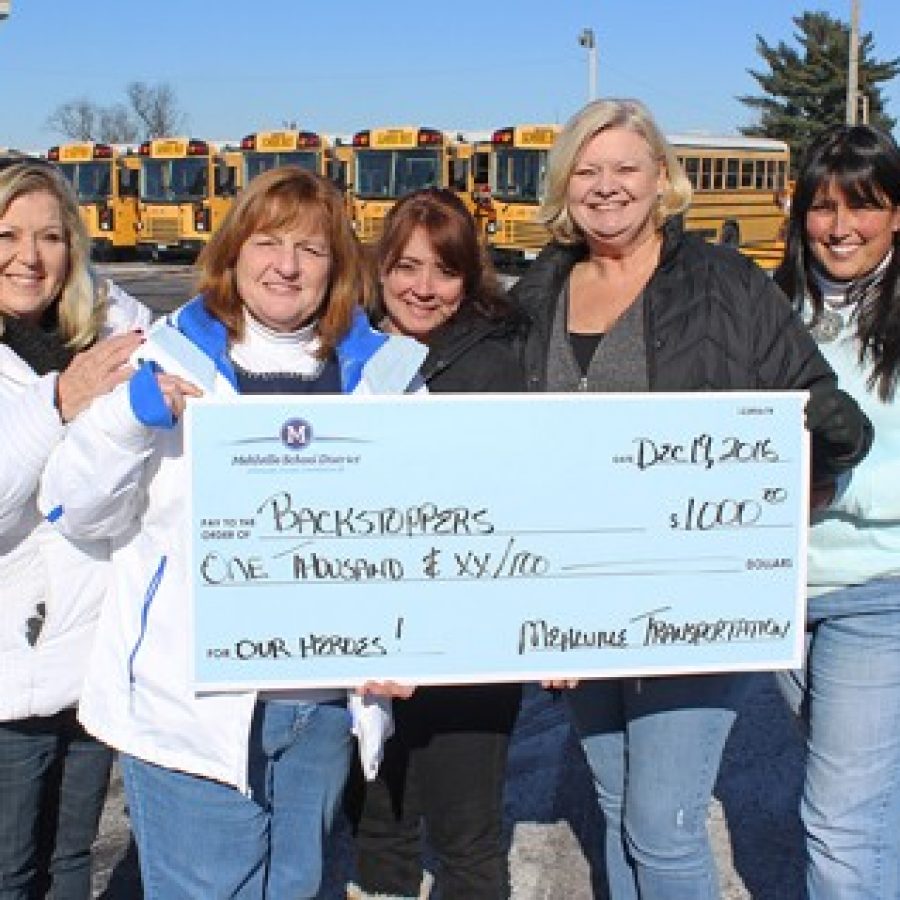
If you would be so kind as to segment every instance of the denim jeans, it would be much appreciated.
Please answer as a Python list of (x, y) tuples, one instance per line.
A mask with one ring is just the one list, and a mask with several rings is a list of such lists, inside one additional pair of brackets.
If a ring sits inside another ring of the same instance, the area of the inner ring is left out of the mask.
[(322, 876), (324, 838), (331, 825), (348, 770), (350, 754), (349, 714), (344, 706), (262, 702), (257, 705), (252, 728), (249, 760), (250, 798), (228, 785), (154, 765), (123, 754), (122, 767), (133, 830), (138, 848), (145, 900), (298, 900), (316, 897)]
[(806, 834), (808, 897), (816, 900), (900, 900), (900, 717), (900, 580), (872, 582), (809, 599), (807, 664), (804, 671), (784, 674), (778, 679), (790, 706), (801, 714), (806, 727), (807, 763), (800, 811)]
[(346, 806), (355, 831), (358, 883), (365, 896), (417, 898), (423, 874), (422, 847), (422, 822), (437, 864), (436, 881), (442, 900), (504, 900), (509, 894), (507, 854), (501, 835), (503, 794), (509, 740), (522, 698), (519, 684), (419, 688), (410, 700), (394, 702), (395, 734), (387, 743), (377, 779), (363, 783), (361, 771), (355, 768)]
[(91, 893), (91, 846), (96, 835), (107, 788), (112, 755), (109, 749), (86, 734), (76, 720), (74, 710), (65, 710), (52, 716), (0, 723), (0, 900), (30, 900), (44, 895), (51, 885), (54, 900), (89, 900)]
[(750, 681), (745, 674), (710, 675), (586, 681), (565, 694), (593, 776), (605, 827), (605, 857), (610, 900), (716, 900), (719, 896), (716, 869), (707, 834), (706, 819), (724, 745)]

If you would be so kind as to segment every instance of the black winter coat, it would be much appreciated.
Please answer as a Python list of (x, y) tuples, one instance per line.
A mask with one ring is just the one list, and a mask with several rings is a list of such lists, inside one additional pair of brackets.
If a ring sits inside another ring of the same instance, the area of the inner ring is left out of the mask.
[[(684, 233), (679, 220), (673, 218), (665, 227), (660, 263), (644, 290), (644, 329), (650, 391), (668, 392), (784, 389), (836, 392), (836, 377), (784, 294), (766, 273), (736, 251), (712, 245), (693, 235)], [(554, 315), (562, 287), (576, 263), (587, 257), (587, 247), (550, 243), (510, 292), (510, 298), (532, 321), (523, 356), (528, 390), (545, 390), (547, 352)], [(868, 420), (859, 412), (859, 453), (839, 459), (823, 459), (818, 451), (816, 465), (834, 474), (852, 467), (868, 452)]]
[(520, 358), (515, 340), (521, 329), (521, 320), (516, 316), (500, 320), (490, 320), (474, 312), (467, 311), (457, 315), (432, 334), (429, 345), (429, 352), (420, 372), (430, 391), (435, 393), (520, 392), (525, 391), (525, 381)]

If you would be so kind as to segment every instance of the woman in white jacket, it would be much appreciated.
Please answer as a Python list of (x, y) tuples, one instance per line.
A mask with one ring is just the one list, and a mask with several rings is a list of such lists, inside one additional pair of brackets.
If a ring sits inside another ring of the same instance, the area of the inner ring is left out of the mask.
[(41, 502), (63, 532), (77, 538), (111, 538), (116, 592), (104, 611), (79, 713), (87, 729), (120, 750), (132, 824), (138, 846), (146, 900), (227, 898), (284, 900), (315, 897), (321, 880), (323, 839), (339, 799), (350, 759), (350, 722), (343, 690), (258, 695), (251, 692), (196, 695), (191, 685), (188, 551), (184, 539), (186, 469), (180, 417), (188, 397), (200, 394), (191, 382), (205, 368), (215, 371), (209, 390), (218, 397), (252, 393), (349, 393), (366, 383), (369, 360), (401, 347), (411, 351), (401, 391), (414, 379), (425, 350), (409, 340), (374, 333), (357, 305), (366, 295), (363, 260), (339, 194), (329, 183), (295, 166), (261, 174), (245, 189), (199, 259), (202, 293), (168, 321), (165, 341), (183, 346), (181, 377), (145, 364), (126, 386), (97, 401), (72, 428), (47, 468)]
[(42, 896), (50, 881), (55, 898), (86, 900), (90, 897), (90, 854), (104, 800), (111, 757), (110, 750), (85, 733), (76, 720), (75, 709), (106, 584), (108, 548), (107, 542), (68, 542), (39, 514), (36, 499), (39, 480), (49, 455), (65, 434), (68, 423), (91, 402), (130, 376), (127, 358), (142, 340), (138, 329), (150, 324), (149, 312), (115, 287), (94, 278), (88, 266), (89, 239), (80, 220), (76, 199), (64, 178), (53, 167), (38, 161), (11, 161), (0, 170), (0, 524), (0, 898)]

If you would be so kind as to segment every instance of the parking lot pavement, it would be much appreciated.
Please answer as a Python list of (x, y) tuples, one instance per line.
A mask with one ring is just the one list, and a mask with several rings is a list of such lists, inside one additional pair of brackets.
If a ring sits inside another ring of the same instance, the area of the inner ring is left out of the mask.
[[(599, 863), (601, 827), (589, 773), (565, 716), (565, 704), (529, 686), (511, 747), (505, 803), (506, 832), (510, 842), (510, 865), (513, 900), (588, 900), (605, 895)], [(796, 900), (801, 897), (802, 859), (801, 834), (796, 812), (803, 754), (798, 733), (774, 687), (770, 675), (758, 675), (727, 747), (708, 822), (719, 872), (722, 900)], [(110, 900), (138, 900), (140, 893), (135, 854), (129, 847), (127, 822), (119, 779), (114, 780), (96, 847), (95, 896)], [(352, 873), (351, 838), (341, 822), (330, 841), (326, 880), (319, 900), (344, 900), (343, 885)]]

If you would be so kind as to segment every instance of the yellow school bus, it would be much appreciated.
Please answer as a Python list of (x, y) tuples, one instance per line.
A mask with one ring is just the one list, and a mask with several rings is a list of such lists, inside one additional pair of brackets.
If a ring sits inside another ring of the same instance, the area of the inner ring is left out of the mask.
[(139, 161), (138, 156), (106, 143), (80, 142), (50, 147), (46, 157), (56, 164), (72, 185), (77, 195), (81, 217), (91, 238), (92, 257), (105, 260), (133, 254), (136, 246), (138, 223), (138, 187)]
[(537, 221), (537, 213), (544, 196), (547, 156), (560, 130), (559, 125), (520, 125), (501, 128), (491, 134), (489, 167), (490, 211), (486, 225), (488, 247), (497, 264), (504, 267), (514, 266), (534, 258), (550, 237), (546, 227)]
[(239, 185), (239, 179), (235, 169), (236, 154), (224, 155), (216, 145), (204, 140), (184, 137), (164, 137), (143, 142), (139, 147), (140, 167), (140, 227), (138, 239), (138, 250), (154, 258), (179, 255), (195, 256), (209, 240), (229, 209)]
[(379, 240), (387, 212), (400, 197), (419, 189), (429, 187), (443, 187), (456, 191), (470, 209), (474, 211), (471, 165), (473, 146), (434, 128), (416, 126), (378, 128), (360, 131), (353, 136), (353, 152), (352, 217), (359, 237), (364, 244)]
[(737, 248), (766, 268), (773, 268), (780, 260), (783, 249), (782, 239), (789, 192), (789, 147), (785, 142), (766, 138), (675, 134), (668, 137), (693, 188), (693, 199), (685, 218), (686, 229), (699, 234), (708, 240)]
[(243, 159), (243, 183), (246, 184), (259, 174), (275, 167), (286, 165), (295, 165), (320, 175), (327, 175), (326, 156), (327, 143), (320, 134), (309, 131), (285, 130), (255, 132), (246, 136), (240, 142)]
[[(787, 143), (771, 139), (728, 136), (718, 137), (674, 134), (667, 136), (693, 187), (693, 200), (685, 215), (685, 228), (711, 241), (735, 247), (768, 269), (778, 264), (783, 251), (782, 236), (788, 190), (789, 150)], [(549, 239), (549, 232), (537, 220), (538, 207), (543, 199), (547, 154), (560, 130), (556, 125), (528, 125), (503, 128), (494, 132), (491, 143), (490, 180), (492, 213), (487, 227), (489, 245), (498, 266), (506, 267), (532, 259)]]
[(304, 130), (278, 130), (256, 132), (246, 136), (241, 140), (240, 150), (242, 159), (241, 182), (245, 186), (252, 178), (265, 171), (282, 165), (297, 165), (331, 180), (342, 190), (346, 190), (350, 180), (349, 168), (352, 162), (352, 147), (326, 135)]

